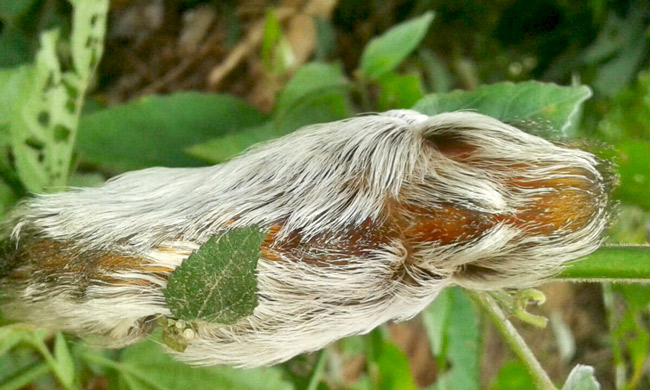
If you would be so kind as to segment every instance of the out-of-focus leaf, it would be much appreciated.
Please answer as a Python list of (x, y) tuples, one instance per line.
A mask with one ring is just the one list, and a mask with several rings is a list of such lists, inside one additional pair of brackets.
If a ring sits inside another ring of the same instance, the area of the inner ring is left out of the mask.
[(420, 76), (416, 74), (404, 75), (399, 75), (393, 72), (389, 72), (382, 76), (378, 81), (381, 91), (378, 102), (378, 107), (381, 111), (392, 109), (410, 108), (425, 95), (422, 88)]
[(535, 389), (535, 383), (533, 379), (529, 374), (524, 364), (518, 361), (509, 361), (501, 367), (497, 376), (491, 386), (491, 390), (503, 390), (526, 389)]
[(637, 206), (623, 204), (618, 207), (619, 212), (617, 216), (616, 223), (608, 231), (609, 241), (613, 244), (619, 243), (642, 244), (650, 241), (650, 212), (647, 211)]
[(75, 380), (75, 373), (76, 373), (73, 359), (71, 355), (66, 341), (62, 333), (58, 333), (55, 339), (54, 348), (54, 355), (58, 367), (59, 379), (62, 381), (66, 388), (70, 388)]
[(558, 311), (552, 311), (550, 318), (550, 323), (555, 337), (560, 359), (565, 363), (571, 360), (575, 355), (576, 347), (575, 338), (571, 329), (562, 316)]
[(400, 24), (390, 29), (380, 36), (372, 39), (364, 49), (361, 58), (360, 69), (367, 78), (376, 79), (388, 72), (395, 69), (420, 43), (424, 37), (434, 17), (434, 13), (430, 11), (421, 16)]
[(203, 142), (218, 135), (232, 133), (260, 124), (264, 119), (264, 115), (238, 99), (230, 96), (189, 92), (184, 92), (166, 96), (153, 96), (93, 113), (82, 117), (78, 142), (78, 148), (82, 159), (118, 171), (134, 170), (152, 166), (194, 166), (203, 165), (200, 161), (183, 153), (183, 148), (192, 145)]
[(619, 94), (615, 98), (611, 100), (611, 104), (607, 108), (607, 113), (603, 119), (598, 125), (599, 134), (608, 141), (613, 142), (630, 141), (635, 139), (650, 142), (650, 69), (643, 72), (640, 72), (636, 81), (632, 86)]
[(147, 341), (130, 347), (124, 350), (121, 356), (121, 365), (125, 368), (117, 371), (118, 379), (111, 384), (110, 390), (133, 390), (137, 389), (160, 390), (190, 389), (195, 390), (257, 390), (261, 389), (290, 390), (294, 387), (287, 381), (283, 379), (281, 371), (275, 367), (243, 370), (225, 366), (203, 367), (192, 367), (174, 360), (163, 352), (161, 347), (153, 342)]
[[(19, 65), (30, 60), (30, 45), (31, 43), (29, 37), (24, 34), (24, 32), (10, 25), (4, 26), (1, 34), (0, 32), (0, 67), (7, 67)], [(17, 3), (21, 3), (21, 1), (8, 0)]]
[(0, 0), (0, 19), (8, 20), (12, 20), (19, 17), (24, 16), (34, 5), (37, 0), (23, 0), (19, 1), (11, 0)]
[(330, 91), (322, 94), (311, 94), (306, 96), (291, 110), (284, 115), (276, 118), (260, 126), (253, 127), (240, 132), (231, 134), (211, 140), (202, 144), (195, 145), (187, 149), (188, 154), (212, 163), (222, 162), (243, 151), (254, 144), (291, 133), (299, 128), (310, 124), (330, 122), (348, 117), (351, 113), (346, 97), (338, 91)]
[(164, 293), (166, 304), (176, 318), (189, 321), (198, 320), (224, 324), (231, 324), (251, 314), (258, 303), (257, 296), (257, 281), (254, 273), (259, 256), (259, 248), (266, 234), (254, 226), (232, 230), (218, 237), (212, 238), (189, 256), (171, 275)]
[[(449, 362), (450, 368), (441, 374), (433, 389), (438, 390), (467, 389), (465, 390), (479, 389), (480, 383), (480, 330), (477, 309), (461, 288), (446, 288), (437, 299), (442, 299), (444, 303), (431, 305), (426, 311), (424, 322), (432, 347), (432, 351), (440, 351), (436, 357), (439, 362), (441, 358)], [(442, 320), (430, 321), (438, 316), (442, 317)]]
[(530, 81), (516, 84), (508, 82), (482, 86), (473, 91), (468, 92), (459, 90), (444, 94), (434, 94), (428, 95), (415, 104), (414, 109), (423, 113), (430, 115), (461, 110), (472, 110), (498, 119), (505, 122), (526, 123), (531, 121), (536, 124), (535, 133), (544, 136), (554, 138), (560, 135), (569, 135), (569, 130), (574, 122), (583, 102), (591, 96), (591, 91), (587, 86), (571, 87), (563, 87), (555, 84)]
[(299, 68), (280, 94), (274, 109), (275, 116), (280, 118), (285, 116), (305, 99), (307, 99), (311, 96), (322, 95), (334, 91), (342, 94), (346, 92), (349, 87), (349, 82), (345, 76), (340, 66), (315, 62), (307, 64)]
[(629, 84), (647, 53), (646, 28), (642, 14), (632, 10), (627, 18), (622, 19), (613, 12), (609, 15), (606, 23), (595, 41), (585, 52), (582, 59), (584, 63), (593, 65), (597, 64), (595, 77), (592, 83), (593, 87), (598, 93), (609, 96), (613, 96)]
[(619, 143), (616, 147), (618, 170), (621, 185), (616, 190), (615, 195), (622, 200), (629, 203), (637, 205), (647, 210), (650, 210), (650, 142), (636, 141), (638, 142), (625, 142)]
[(366, 382), (358, 383), (355, 388), (363, 389), (365, 385), (370, 385), (370, 388), (380, 390), (415, 390), (416, 386), (411, 373), (406, 355), (396, 346), (387, 340), (387, 335), (384, 328), (378, 328), (364, 338), (366, 342), (366, 357), (368, 364), (370, 383)]
[(415, 390), (416, 388), (408, 363), (407, 357), (398, 347), (393, 344), (385, 341), (375, 362), (377, 363), (379, 378), (377, 390)]
[(561, 390), (600, 390), (600, 385), (594, 376), (594, 371), (593, 367), (582, 365), (577, 365), (571, 372), (567, 380)]
[(264, 67), (268, 72), (280, 75), (284, 74), (295, 64), (295, 56), (292, 48), (284, 34), (280, 23), (274, 11), (269, 9), (265, 23), (262, 41), (262, 51), (261, 56)]
[(432, 51), (426, 48), (422, 48), (419, 52), (419, 57), (422, 64), (422, 68), (427, 80), (427, 90), (437, 93), (445, 93), (451, 91), (454, 81), (453, 76), (448, 69), (446, 64)]

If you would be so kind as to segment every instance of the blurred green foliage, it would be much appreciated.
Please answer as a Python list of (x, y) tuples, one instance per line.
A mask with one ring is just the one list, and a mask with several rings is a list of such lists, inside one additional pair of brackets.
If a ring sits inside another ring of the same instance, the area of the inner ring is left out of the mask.
[[(340, 1), (332, 20), (318, 20), (317, 61), (301, 66), (279, 93), (273, 110), (267, 115), (231, 95), (193, 92), (147, 97), (111, 107), (90, 109), (66, 124), (79, 132), (75, 148), (59, 146), (45, 136), (42, 143), (67, 159), (63, 176), (67, 179), (74, 166), (83, 165), (91, 174), (72, 176), (71, 183), (97, 183), (99, 175), (158, 165), (189, 166), (222, 162), (255, 143), (292, 132), (305, 125), (341, 119), (362, 111), (415, 107), (430, 114), (460, 109), (473, 109), (522, 126), (533, 120), (538, 134), (554, 139), (575, 135), (611, 145), (607, 155), (617, 159), (620, 182), (617, 192), (621, 212), (610, 241), (646, 244), (650, 235), (650, 36), (648, 5), (645, 1), (473, 0), (456, 2), (433, 0), (378, 1)], [(301, 357), (281, 366), (245, 371), (222, 367), (194, 369), (173, 361), (152, 341), (117, 351), (101, 351), (64, 338), (7, 326), (0, 328), (0, 390), (18, 389), (91, 388), (95, 378), (106, 378), (108, 389), (303, 389), (383, 389), (417, 389), (406, 354), (390, 342), (383, 327), (364, 337), (352, 337), (323, 352), (327, 375), (319, 379), (313, 356)], [(62, 72), (79, 71), (73, 39), (40, 44), (41, 32), (55, 27), (62, 38), (76, 34), (70, 17), (73, 3), (61, 0), (0, 0), (0, 217), (29, 190), (39, 190), (48, 185), (37, 157), (33, 172), (18, 169), (20, 151), (9, 132), (18, 108), (27, 105), (15, 98), (25, 87), (21, 74), (38, 67), (37, 53), (45, 47)], [(494, 378), (481, 378), (482, 316), (461, 289), (448, 289), (421, 316), (438, 370), (438, 379), (431, 389), (527, 389), (533, 386), (527, 369), (519, 362), (506, 362)], [(605, 285), (604, 298), (609, 330), (607, 337), (615, 364), (602, 388), (641, 389), (650, 387), (646, 369), (649, 355), (648, 288), (636, 285)], [(275, 76), (290, 74), (293, 58), (281, 25), (272, 9), (268, 13), (260, 55), (266, 71)], [(366, 367), (354, 383), (344, 382), (334, 369), (340, 356), (363, 359)], [(591, 370), (576, 367), (564, 389), (594, 389)], [(63, 87), (59, 96), (81, 98), (85, 87), (75, 92)], [(67, 108), (54, 105), (48, 108), (51, 117)], [(209, 1), (192, 1), (182, 3), (189, 8)], [(474, 89), (470, 92), (449, 91), (456, 88)], [(39, 109), (29, 117), (38, 122)], [(101, 71), (97, 80), (109, 80)]]

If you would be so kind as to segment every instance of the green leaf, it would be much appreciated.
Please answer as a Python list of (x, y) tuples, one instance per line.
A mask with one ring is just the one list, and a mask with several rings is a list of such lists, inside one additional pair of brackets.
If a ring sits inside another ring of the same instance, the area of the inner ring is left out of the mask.
[(500, 368), (496, 378), (489, 389), (494, 390), (502, 390), (525, 389), (535, 389), (535, 382), (529, 374), (524, 364), (518, 361), (509, 361)]
[(569, 263), (559, 276), (559, 278), (568, 279), (576, 279), (605, 280), (618, 279), (619, 282), (626, 281), (643, 281), (647, 282), (650, 278), (650, 246), (646, 245), (640, 245), (638, 246), (606, 246), (599, 249), (595, 252), (582, 259)]
[(647, 28), (642, 15), (637, 12), (630, 12), (628, 17), (624, 19), (618, 17), (615, 12), (611, 12), (603, 28), (592, 45), (586, 49), (582, 59), (584, 63), (595, 65), (595, 76), (592, 84), (596, 92), (602, 95), (612, 96), (628, 85), (637, 72), (639, 66), (646, 57), (647, 49), (646, 39), (647, 33)]
[(640, 72), (635, 83), (621, 93), (617, 95), (615, 99), (611, 99), (609, 104), (606, 108), (606, 114), (602, 121), (598, 122), (598, 128), (600, 135), (608, 141), (613, 142), (627, 141), (635, 139), (650, 141), (650, 69), (643, 72)]
[(62, 333), (58, 333), (56, 336), (54, 346), (54, 356), (56, 360), (60, 379), (66, 388), (70, 388), (75, 380), (75, 366), (66, 341)]
[(392, 109), (410, 108), (412, 106), (424, 96), (420, 76), (416, 74), (403, 75), (399, 75), (393, 72), (389, 72), (381, 77), (378, 81), (381, 91), (378, 101), (378, 107), (381, 111)]
[(571, 372), (566, 382), (562, 388), (562, 390), (600, 390), (600, 386), (594, 376), (594, 371), (593, 367), (589, 366), (581, 365), (576, 365)]
[[(480, 328), (476, 307), (460, 287), (446, 288), (436, 299), (440, 303), (435, 303), (425, 310), (423, 317), (424, 324), (431, 344), (431, 350), (437, 352), (436, 360), (442, 365), (444, 370), (433, 388), (437, 390), (450, 389), (462, 389), (471, 390), (480, 388)], [(446, 371), (447, 365), (452, 366)]]
[(369, 375), (371, 380), (368, 382), (359, 382), (355, 388), (368, 388), (380, 390), (414, 390), (417, 388), (413, 379), (409, 365), (407, 356), (395, 345), (387, 339), (386, 329), (381, 327), (376, 329), (368, 335), (363, 338), (366, 343), (366, 358), (368, 362)]
[(246, 129), (238, 133), (231, 134), (211, 140), (202, 144), (194, 145), (186, 150), (188, 154), (212, 163), (221, 163), (257, 143), (288, 134), (306, 125), (329, 122), (349, 117), (350, 111), (346, 96), (337, 90), (325, 90), (320, 93), (306, 94), (293, 108), (282, 115), (276, 115), (273, 120), (262, 125)]
[(295, 62), (295, 57), (293, 49), (282, 31), (282, 28), (277, 16), (273, 10), (268, 10), (262, 40), (262, 51), (261, 55), (263, 64), (266, 71), (278, 75), (285, 75)]
[(101, 165), (112, 170), (122, 171), (138, 169), (157, 165), (168, 166), (197, 166), (202, 165), (201, 161), (184, 154), (182, 148), (206, 141), (218, 135), (230, 133), (260, 124), (264, 118), (262, 114), (238, 99), (230, 96), (204, 93), (184, 92), (165, 96), (152, 96), (96, 112), (82, 117), (78, 142), (78, 149), (83, 160)]
[(361, 58), (360, 69), (367, 78), (376, 79), (388, 72), (395, 69), (412, 51), (416, 49), (424, 37), (434, 17), (434, 13), (430, 11), (421, 16), (400, 24), (390, 29), (382, 35), (371, 40), (364, 49)]
[(167, 305), (176, 318), (188, 321), (199, 320), (224, 324), (231, 324), (251, 314), (258, 303), (257, 296), (257, 281), (254, 273), (259, 255), (259, 248), (266, 234), (254, 226), (232, 230), (217, 237), (213, 237), (181, 264), (171, 275), (164, 293)]
[(343, 94), (349, 89), (350, 84), (343, 72), (341, 66), (314, 62), (305, 65), (298, 69), (283, 90), (278, 98), (277, 103), (274, 109), (275, 116), (280, 118), (289, 114), (304, 99), (308, 99), (312, 96), (316, 96), (326, 94), (330, 92), (337, 92)]
[(422, 70), (428, 82), (426, 85), (428, 90), (438, 93), (450, 92), (454, 83), (454, 78), (444, 61), (437, 56), (434, 52), (427, 48), (423, 48), (418, 52), (420, 61), (422, 64)]
[(118, 380), (109, 389), (114, 390), (133, 390), (137, 389), (160, 390), (190, 389), (195, 390), (257, 390), (261, 389), (290, 390), (294, 387), (283, 378), (281, 370), (274, 367), (242, 370), (224, 366), (206, 367), (192, 367), (176, 361), (163, 352), (162, 347), (151, 341), (146, 341), (125, 349), (121, 355), (121, 360), (117, 368)]
[(388, 342), (384, 342), (381, 348), (379, 355), (375, 361), (377, 365), (379, 377), (378, 386), (378, 390), (415, 390), (416, 386), (411, 373), (406, 355), (398, 347), (393, 344)]
[(638, 141), (636, 142), (629, 141), (620, 143), (616, 147), (618, 170), (620, 177), (620, 185), (615, 192), (615, 196), (622, 200), (639, 206), (650, 211), (650, 179), (650, 159), (647, 158), (650, 154), (650, 143)]
[(85, 93), (95, 69), (102, 54), (106, 13), (108, 9), (108, 0), (89, 0), (85, 1), (73, 1), (73, 26), (70, 39), (73, 70), (62, 71), (61, 64), (68, 59), (61, 60), (57, 51), (59, 40), (59, 33), (55, 30), (41, 34), (41, 48), (37, 54), (35, 66), (29, 68), (29, 75), (21, 78), (20, 92), (16, 95), (10, 118), (11, 145), (15, 161), (16, 171), (27, 189), (34, 192), (41, 192), (45, 190), (59, 190), (66, 185), (71, 166), (72, 152)]
[(458, 90), (444, 94), (433, 94), (426, 96), (415, 105), (414, 109), (428, 115), (435, 115), (441, 113), (462, 110), (472, 110), (495, 118), (505, 122), (516, 122), (525, 123), (531, 120), (541, 126), (548, 126), (548, 129), (535, 129), (543, 135), (553, 137), (557, 136), (556, 131), (561, 131), (562, 135), (569, 135), (571, 127), (576, 122), (582, 103), (591, 96), (591, 90), (586, 86), (572, 87), (564, 87), (554, 84), (531, 81), (516, 84), (508, 82), (482, 86), (471, 92)]

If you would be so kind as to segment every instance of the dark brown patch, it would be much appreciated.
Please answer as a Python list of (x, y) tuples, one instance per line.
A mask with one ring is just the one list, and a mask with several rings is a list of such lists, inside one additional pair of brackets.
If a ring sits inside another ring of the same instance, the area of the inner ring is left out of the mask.
[(429, 146), (433, 147), (450, 159), (457, 161), (465, 161), (476, 151), (476, 147), (468, 144), (459, 134), (453, 133), (440, 133), (436, 134), (433, 134), (426, 137), (426, 142)]

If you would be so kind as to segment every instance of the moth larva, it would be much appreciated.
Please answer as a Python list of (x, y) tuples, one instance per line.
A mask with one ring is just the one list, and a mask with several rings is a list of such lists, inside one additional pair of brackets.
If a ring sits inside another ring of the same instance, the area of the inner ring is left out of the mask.
[(255, 225), (268, 229), (257, 267), (259, 302), (252, 315), (233, 325), (195, 324), (192, 343), (177, 358), (195, 364), (269, 365), (283, 361), (303, 352), (314, 350), (344, 336), (368, 332), (385, 321), (407, 319), (419, 313), (445, 286), (458, 285), (480, 290), (532, 286), (559, 271), (565, 262), (588, 254), (598, 247), (608, 219), (606, 180), (597, 168), (598, 162), (590, 153), (557, 145), (486, 116), (467, 111), (428, 116), (409, 110), (398, 110), (307, 127), (285, 137), (256, 146), (235, 159), (214, 167), (178, 169), (154, 168), (123, 174), (98, 187), (39, 196), (25, 202), (14, 215), (12, 230), (2, 245), (0, 289), (4, 293), (2, 309), (6, 316), (44, 327), (64, 330), (116, 348), (145, 338), (155, 317), (170, 314), (162, 293), (170, 273), (194, 250), (225, 229)]

